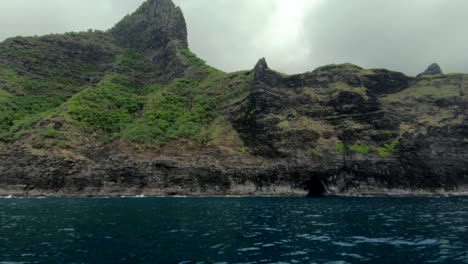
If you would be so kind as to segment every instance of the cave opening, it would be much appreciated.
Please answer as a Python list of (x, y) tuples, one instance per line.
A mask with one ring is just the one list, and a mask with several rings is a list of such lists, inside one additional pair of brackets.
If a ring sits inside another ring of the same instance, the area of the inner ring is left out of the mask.
[(319, 177), (315, 176), (305, 183), (307, 184), (307, 187), (308, 193), (307, 197), (324, 197), (327, 192), (325, 185)]

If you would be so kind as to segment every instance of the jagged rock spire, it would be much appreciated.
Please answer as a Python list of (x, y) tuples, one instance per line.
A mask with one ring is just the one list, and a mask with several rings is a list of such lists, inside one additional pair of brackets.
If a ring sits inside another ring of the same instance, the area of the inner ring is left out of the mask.
[(443, 74), (443, 73), (440, 67), (437, 63), (434, 63), (429, 66), (428, 67), (425, 71), (418, 75), (418, 77), (420, 77), (426, 75), (436, 75)]
[(254, 68), (254, 77), (256, 80), (260, 80), (263, 79), (269, 68), (265, 58), (261, 58), (257, 63)]
[(110, 31), (119, 44), (126, 47), (137, 49), (142, 51), (156, 49), (163, 47), (170, 42), (175, 43), (184, 48), (188, 47), (187, 40), (187, 29), (185, 20), (181, 9), (174, 4), (171, 0), (148, 0), (132, 14), (127, 16), (123, 19)]

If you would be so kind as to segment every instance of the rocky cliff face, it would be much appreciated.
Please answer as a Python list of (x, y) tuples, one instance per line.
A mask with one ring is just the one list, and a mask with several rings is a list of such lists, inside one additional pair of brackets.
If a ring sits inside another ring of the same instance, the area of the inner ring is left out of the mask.
[(153, 77), (152, 81), (169, 81), (175, 78), (182, 76), (186, 67), (178, 57), (177, 52), (178, 49), (188, 49), (186, 24), (181, 9), (174, 4), (171, 0), (151, 0), (144, 3), (137, 11), (121, 20), (115, 27), (110, 30), (111, 35), (120, 46), (140, 51), (151, 64), (153, 68), (151, 73)]
[(0, 195), (290, 195), (420, 193), (458, 193), (468, 191), (468, 137), (467, 109), (468, 75), (460, 74), (444, 75), (436, 63), (416, 77), (381, 69), (364, 69), (353, 64), (329, 65), (303, 74), (285, 75), (270, 69), (265, 59), (261, 59), (253, 70), (226, 74), (208, 66), (188, 50), (186, 25), (181, 10), (169, 0), (150, 0), (107, 32), (87, 32), (31, 38), (13, 38), (0, 44)]

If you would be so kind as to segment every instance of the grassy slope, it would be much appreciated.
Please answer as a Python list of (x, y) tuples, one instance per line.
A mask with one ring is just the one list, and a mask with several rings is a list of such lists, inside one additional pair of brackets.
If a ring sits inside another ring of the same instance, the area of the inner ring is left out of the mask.
[[(226, 74), (207, 65), (188, 50), (184, 49), (179, 50), (179, 57), (188, 67), (184, 78), (178, 79), (169, 84), (145, 83), (142, 74), (151, 67), (138, 52), (131, 50), (120, 50), (116, 49), (111, 62), (107, 62), (111, 69), (99, 76), (99, 82), (94, 84), (79, 82), (61, 82), (54, 79), (33, 77), (19, 66), (9, 62), (13, 59), (3, 59), (3, 73), (0, 77), (0, 83), (4, 83), (0, 93), (0, 140), (13, 143), (18, 143), (33, 149), (76, 149), (93, 146), (102, 146), (114, 141), (124, 141), (131, 145), (158, 146), (164, 145), (171, 141), (183, 138), (206, 145), (220, 137), (228, 136), (227, 122), (220, 109), (239, 96), (245, 95), (250, 75), (245, 72)], [(24, 49), (33, 48), (33, 44)]]
[(396, 110), (407, 120), (400, 127), (401, 133), (407, 132), (425, 134), (430, 127), (453, 127), (458, 126), (464, 122), (463, 105), (467, 103), (468, 83), (462, 81), (468, 79), (468, 75), (458, 74), (453, 75), (439, 76), (426, 76), (416, 81), (411, 87), (396, 94), (391, 94), (383, 98), (384, 106), (388, 109)]
[[(156, 148), (181, 139), (207, 146), (227, 146), (232, 149), (241, 149), (243, 144), (229, 122), (225, 111), (228, 107), (242, 101), (248, 94), (253, 75), (250, 71), (226, 74), (211, 67), (187, 49), (179, 49), (178, 57), (187, 67), (184, 77), (167, 84), (145, 82), (145, 74), (151, 71), (151, 67), (142, 54), (132, 50), (124, 50), (113, 44), (105, 33), (90, 32), (34, 38), (20, 38), (12, 39), (0, 45), (0, 141), (19, 144), (34, 149), (89, 149), (89, 147), (104, 146), (116, 141), (140, 148)], [(453, 124), (463, 122), (454, 117), (456, 108), (439, 106), (435, 103), (456, 98), (465, 87), (459, 88), (460, 75), (446, 77), (440, 76), (423, 78), (404, 91), (386, 96), (382, 100), (384, 107), (419, 120), (421, 129), (448, 123)], [(373, 151), (386, 158), (396, 146), (395, 138), (400, 134), (418, 127), (403, 123), (399, 131), (379, 131), (388, 136), (387, 144), (373, 142), (367, 137), (346, 147), (336, 136), (338, 130), (369, 131), (373, 128), (351, 120), (341, 123), (338, 127), (326, 121), (303, 116), (291, 122), (279, 115), (278, 128), (285, 130), (309, 130), (317, 132), (320, 136), (317, 146), (310, 146), (311, 155), (319, 155), (324, 147), (336, 151), (350, 151), (366, 155)], [(304, 88), (304, 92), (316, 103), (317, 112), (321, 101), (326, 101), (344, 91), (355, 93), (368, 100), (366, 87), (353, 87), (343, 82), (340, 76), (373, 74), (373, 70), (366, 70), (350, 64), (322, 66), (313, 72), (326, 83), (328, 87)], [(76, 54), (67, 54), (70, 47), (83, 51), (76, 61)], [(55, 52), (54, 47), (58, 42), (65, 48)], [(418, 110), (413, 107), (415, 102), (419, 105)], [(323, 111), (331, 111), (325, 107)]]
[(101, 78), (105, 71), (105, 66), (114, 60), (115, 55), (119, 50), (118, 46), (114, 46), (105, 32), (91, 32), (71, 33), (63, 35), (52, 35), (41, 37), (18, 37), (7, 40), (0, 44), (0, 140), (7, 141), (24, 132), (24, 128), (46, 116), (72, 96), (85, 88), (92, 82)]

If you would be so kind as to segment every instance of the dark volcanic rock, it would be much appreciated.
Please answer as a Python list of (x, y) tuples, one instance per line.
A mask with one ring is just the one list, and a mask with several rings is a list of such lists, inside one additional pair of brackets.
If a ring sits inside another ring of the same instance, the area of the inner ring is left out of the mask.
[(126, 17), (113, 28), (111, 32), (117, 42), (126, 47), (138, 49), (143, 51), (152, 50), (156, 50), (161, 48), (172, 42), (186, 48), (188, 47), (187, 40), (187, 32), (185, 20), (181, 9), (174, 4), (171, 0), (148, 0), (134, 13)]
[[(209, 67), (188, 50), (186, 25), (181, 11), (171, 0), (148, 0), (133, 14), (125, 18), (108, 32), (90, 32), (34, 38), (15, 38), (0, 44), (0, 67), (9, 66), (11, 76), (0, 70), (0, 98), (6, 102), (16, 95), (28, 96), (14, 79), (35, 80), (55, 79), (78, 85), (67, 90), (48, 85), (44, 91), (70, 97), (98, 82), (107, 73), (120, 73), (133, 77), (150, 91), (124, 91), (136, 98), (119, 97), (118, 104), (111, 104), (113, 93), (89, 94), (93, 107), (102, 104), (107, 107), (90, 118), (111, 123), (119, 119), (119, 126), (100, 138), (99, 132), (82, 124), (69, 113), (67, 100), (59, 108), (52, 108), (46, 118), (36, 117), (8, 124), (26, 128), (10, 142), (0, 140), (0, 195), (95, 195), (110, 196), (133, 195), (296, 195), (320, 196), (326, 193), (332, 194), (449, 193), (468, 191), (468, 75), (445, 76), (437, 65), (431, 65), (422, 75), (439, 75), (434, 78), (411, 78), (402, 73), (381, 69), (364, 69), (353, 64), (327, 65), (303, 74), (285, 75), (270, 69), (265, 59), (260, 59), (252, 71), (226, 74)], [(171, 135), (164, 147), (152, 137), (139, 143), (125, 140), (124, 134), (133, 128), (143, 136), (187, 130), (187, 135)], [(158, 104), (169, 108), (174, 104), (177, 111), (196, 111), (198, 115), (177, 115), (176, 110), (164, 111)], [(127, 118), (127, 103), (138, 105)], [(192, 136), (190, 131), (201, 129), (200, 135)], [(200, 116), (213, 114), (213, 120)], [(115, 92), (112, 85), (105, 89)], [(39, 92), (32, 95), (48, 96)]]
[(434, 63), (429, 66), (428, 67), (425, 71), (418, 75), (418, 77), (424, 76), (427, 75), (442, 75), (443, 73), (440, 67), (437, 63)]
[(136, 12), (126, 17), (115, 26), (110, 32), (118, 44), (124, 47), (138, 50), (144, 54), (146, 59), (150, 61), (153, 65), (152, 74), (152, 82), (157, 81), (168, 82), (183, 75), (187, 65), (182, 62), (178, 54), (178, 50), (183, 49), (188, 49), (186, 22), (180, 7), (178, 7), (170, 0), (147, 0)]
[(363, 81), (365, 86), (368, 87), (370, 92), (379, 95), (399, 92), (409, 87), (410, 82), (411, 78), (408, 77), (402, 73), (398, 72), (393, 72), (388, 70), (382, 69), (373, 70), (374, 74), (368, 75), (365, 76)]

